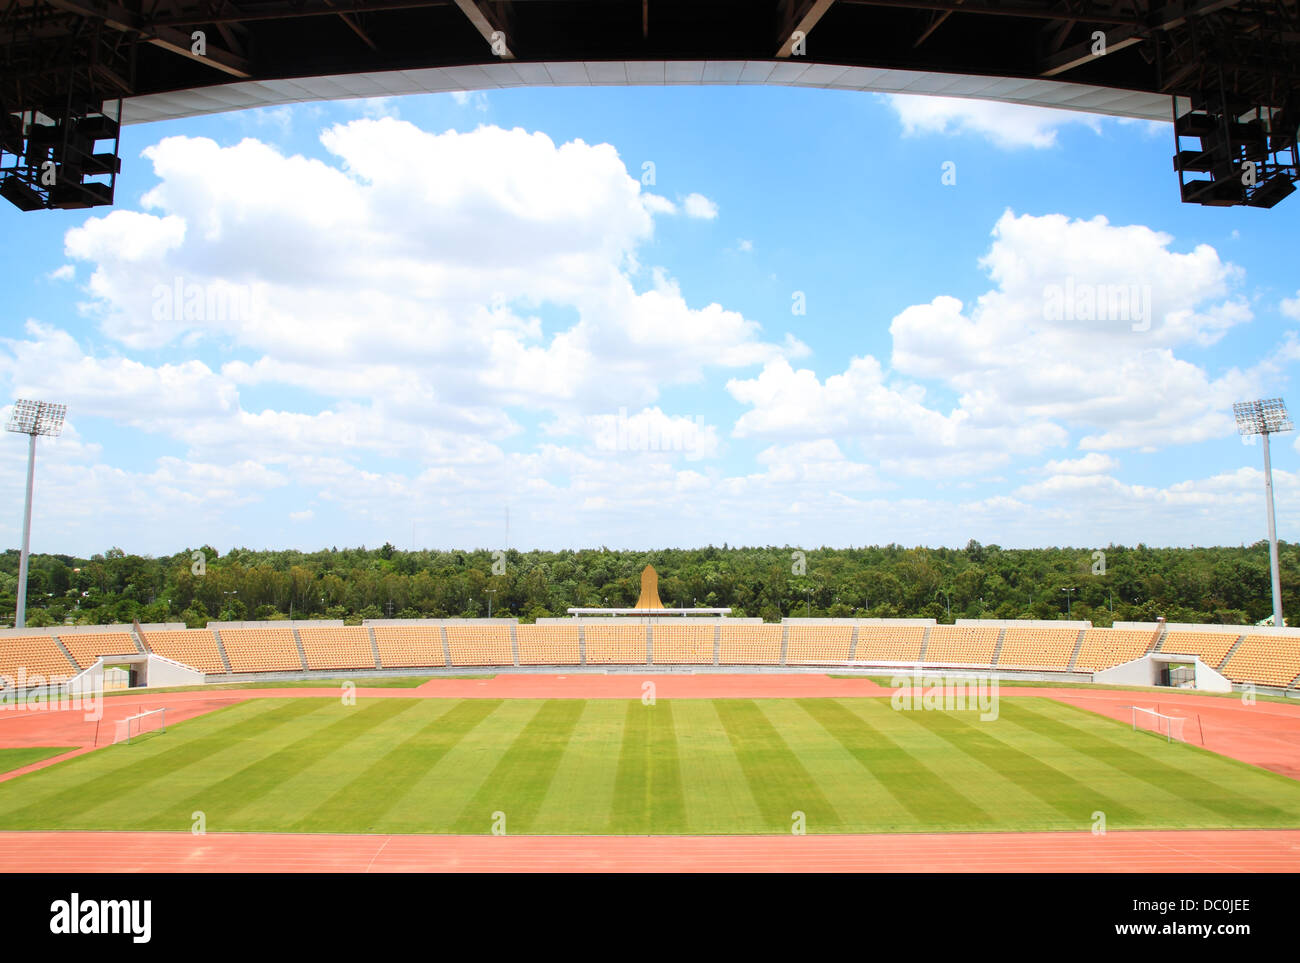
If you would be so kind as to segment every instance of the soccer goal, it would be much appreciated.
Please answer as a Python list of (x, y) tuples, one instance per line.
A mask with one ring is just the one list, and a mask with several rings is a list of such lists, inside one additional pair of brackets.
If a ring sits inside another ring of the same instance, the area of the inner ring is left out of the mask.
[(165, 732), (165, 708), (148, 711), (119, 720), (115, 724), (115, 734), (113, 744), (124, 742), (129, 744), (133, 738), (151, 732)]
[(1132, 712), (1132, 724), (1134, 731), (1141, 730), (1154, 732), (1160, 735), (1165, 735), (1168, 742), (1176, 741), (1185, 742), (1183, 733), (1186, 717), (1163, 714), (1151, 708), (1133, 706), (1129, 706)]

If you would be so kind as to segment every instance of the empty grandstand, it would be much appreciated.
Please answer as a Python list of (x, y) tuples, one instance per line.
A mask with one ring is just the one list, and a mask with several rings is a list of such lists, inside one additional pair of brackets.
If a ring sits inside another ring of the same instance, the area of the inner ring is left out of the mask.
[(548, 623), (516, 626), (516, 634), (520, 664), (528, 666), (552, 665), (557, 666), (581, 664), (581, 642), (579, 625), (571, 622), (566, 624), (554, 624)]
[(1087, 630), (1074, 667), (1081, 671), (1096, 671), (1136, 659), (1153, 648), (1156, 638), (1153, 630), (1133, 630), (1097, 628)]
[(652, 652), (653, 664), (659, 665), (676, 664), (714, 664), (715, 624), (703, 623), (672, 623), (658, 622), (652, 625)]
[(441, 625), (435, 622), (415, 624), (400, 622), (383, 625), (374, 625), (373, 630), (381, 666), (385, 668), (440, 667), (447, 665), (446, 650)]
[(849, 660), (853, 635), (853, 626), (829, 620), (819, 620), (820, 624), (808, 624), (813, 620), (796, 620), (789, 624), (787, 645), (786, 664), (791, 665), (826, 663), (843, 663)]
[(1055, 628), (1006, 626), (996, 665), (1004, 667), (1047, 669), (1062, 671), (1068, 669), (1083, 632), (1082, 628)]
[(1300, 684), (1300, 639), (1293, 635), (1247, 634), (1220, 670), (1233, 683), (1250, 683), (1258, 685), (1278, 687), (1294, 687)]
[(931, 629), (922, 662), (941, 665), (969, 665), (980, 666), (992, 664), (1000, 632), (997, 626), (967, 625), (936, 625)]
[(297, 630), (308, 668), (317, 669), (377, 668), (369, 630), (363, 626), (341, 627), (315, 627), (305, 626)]
[(838, 668), (890, 672), (913, 666), (958, 671), (993, 671), (1011, 678), (1082, 681), (1143, 659), (1173, 665), (1181, 655), (1216, 670), (1233, 683), (1300, 692), (1300, 629), (1251, 629), (1232, 627), (1121, 623), (1120, 627), (1098, 628), (1083, 622), (978, 622), (942, 625), (927, 619), (788, 619), (778, 625), (747, 619), (674, 617), (667, 609), (646, 617), (581, 617), (520, 624), (514, 619), (377, 620), (354, 626), (325, 622), (220, 623), (201, 630), (173, 625), (92, 627), (0, 632), (0, 676), (5, 687), (55, 680), (71, 679), (109, 655), (129, 659), (153, 654), (198, 671), (211, 681), (321, 674), (438, 671), (452, 673), (459, 668), (490, 668), (503, 671), (537, 671), (549, 668), (616, 672), (659, 668), (701, 671), (788, 669), (826, 671)]
[(279, 627), (257, 628), (241, 628), (217, 627), (218, 638), (228, 658), (232, 672), (260, 672), (302, 670), (306, 668), (292, 629)]
[(783, 629), (781, 625), (733, 623), (724, 622), (719, 626), (720, 644), (720, 665), (779, 665), (782, 660), (782, 645)]
[(154, 631), (145, 631), (144, 638), (147, 648), (154, 653), (190, 666), (209, 674), (229, 672), (219, 648), (215, 632), (209, 629), (165, 629)]

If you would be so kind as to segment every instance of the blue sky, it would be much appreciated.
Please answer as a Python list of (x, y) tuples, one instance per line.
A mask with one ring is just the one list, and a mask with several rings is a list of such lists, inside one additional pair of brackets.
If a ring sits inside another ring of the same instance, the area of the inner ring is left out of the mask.
[[(1288, 394), (1300, 322), (1300, 281), (1294, 267), (1295, 198), (1270, 211), (1200, 208), (1178, 202), (1169, 126), (1008, 105), (776, 87), (523, 89), (273, 108), (125, 128), (116, 207), (81, 213), (0, 211), (0, 231), (23, 242), (1, 268), (0, 375), (9, 396), (67, 401), (69, 430), (41, 446), (34, 551), (165, 553), (196, 545), (313, 548), (332, 545), (487, 547), (511, 547), (930, 544), (1249, 544), (1263, 535), (1262, 456), (1233, 433), (1232, 401)], [(13, 509), (0, 519), (0, 540), (17, 545), (25, 447), (12, 435), (0, 452), (0, 488)], [(1296, 530), (1296, 435), (1282, 435), (1273, 446), (1281, 538)], [(1046, 305), (1064, 290), (1101, 297), (1059, 318)], [(1119, 316), (1105, 298), (1133, 294), (1135, 315)]]

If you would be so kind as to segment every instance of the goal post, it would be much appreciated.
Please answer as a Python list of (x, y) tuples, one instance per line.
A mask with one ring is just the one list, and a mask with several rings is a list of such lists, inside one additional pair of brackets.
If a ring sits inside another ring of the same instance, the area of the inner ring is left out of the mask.
[(165, 719), (166, 707), (158, 709), (150, 710), (119, 720), (115, 724), (114, 745), (124, 742), (129, 744), (133, 738), (151, 732), (165, 732)]
[(1164, 714), (1148, 707), (1128, 706), (1131, 711), (1133, 731), (1150, 731), (1166, 737), (1167, 742), (1177, 741), (1184, 742), (1184, 729), (1186, 717)]

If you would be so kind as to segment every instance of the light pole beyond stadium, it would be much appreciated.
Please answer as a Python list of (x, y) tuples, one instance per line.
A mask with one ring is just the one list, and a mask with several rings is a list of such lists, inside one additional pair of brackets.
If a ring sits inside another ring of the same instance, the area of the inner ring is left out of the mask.
[(29, 435), (29, 446), (24, 517), (16, 599), (15, 628), (24, 628), (26, 602), (30, 528), (34, 481), (34, 466), (37, 435), (57, 436), (61, 433), (66, 412), (66, 405), (37, 401), (19, 400), (15, 402), (7, 430)]
[(1279, 628), (1284, 625), (1281, 599), (1279, 566), (1271, 470), (1269, 434), (1293, 430), (1293, 426), (1282, 399), (1275, 398), (1247, 402), (1235, 403), (1233, 407), (1239, 433), (1244, 436), (1259, 434), (1263, 439), (1264, 467), (1270, 557), (1273, 625)]

